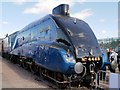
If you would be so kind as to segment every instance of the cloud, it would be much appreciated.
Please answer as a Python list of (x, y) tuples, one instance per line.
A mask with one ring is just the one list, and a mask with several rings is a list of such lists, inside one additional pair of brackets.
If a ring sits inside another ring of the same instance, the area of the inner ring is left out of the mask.
[[(71, 8), (73, 6), (74, 6), (75, 3), (74, 0), (39, 0), (34, 6), (30, 8), (26, 8), (23, 12), (23, 13), (30, 14), (40, 14), (44, 13), (45, 14), (50, 13), (53, 8), (60, 4), (64, 4), (62, 3), (66, 4), (69, 4)], [(82, 0), (77, 3), (82, 3), (86, 1), (87, 0)]]
[(15, 3), (13, 4), (21, 5), (29, 0), (12, 0), (11, 2)]
[(107, 30), (102, 30), (101, 33), (103, 34), (107, 34)]
[(105, 22), (105, 19), (100, 19), (99, 22)]
[(108, 30), (110, 29), (96, 29), (94, 32), (98, 39), (100, 39), (110, 37), (110, 32)]
[(3, 23), (4, 25), (9, 23), (6, 21), (2, 21), (2, 25)]
[(75, 17), (76, 17), (83, 20), (92, 15), (93, 15), (93, 13), (92, 9), (85, 9), (81, 11), (71, 15)]

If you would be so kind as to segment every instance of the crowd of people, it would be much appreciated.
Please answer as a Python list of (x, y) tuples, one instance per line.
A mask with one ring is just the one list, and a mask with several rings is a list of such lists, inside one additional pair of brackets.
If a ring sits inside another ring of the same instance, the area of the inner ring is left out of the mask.
[(109, 68), (112, 73), (115, 73), (116, 68), (118, 67), (120, 73), (120, 52), (115, 52), (111, 46), (108, 50), (107, 48), (107, 52), (108, 62), (110, 62)]
[[(109, 69), (111, 73), (116, 73), (116, 70), (118, 67), (118, 71), (117, 72), (120, 73), (120, 50), (117, 51), (119, 52), (115, 52), (115, 50), (111, 47), (107, 49), (106, 50), (101, 47), (102, 54), (103, 64), (101, 67), (102, 72), (98, 73), (98, 77), (100, 77), (100, 80), (106, 80), (106, 67), (108, 67), (108, 71)], [(98, 81), (98, 85), (99, 83), (99, 78), (97, 79)]]
[(115, 73), (117, 66), (120, 73), (120, 53), (119, 49), (118, 52), (114, 52), (116, 51), (111, 47), (107, 49), (106, 50), (101, 47), (102, 54), (103, 64), (101, 68), (101, 70), (107, 71), (106, 70), (106, 66), (108, 66), (108, 69), (113, 73)]

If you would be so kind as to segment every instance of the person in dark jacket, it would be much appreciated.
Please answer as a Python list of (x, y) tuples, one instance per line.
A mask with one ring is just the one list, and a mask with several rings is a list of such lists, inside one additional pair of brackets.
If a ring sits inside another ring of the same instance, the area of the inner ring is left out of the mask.
[(115, 69), (117, 68), (117, 58), (118, 54), (113, 50), (111, 48), (110, 53), (111, 51), (110, 58), (110, 63), (111, 61), (110, 70), (111, 72), (115, 73)]
[(110, 66), (110, 63), (108, 59), (107, 50), (106, 50), (102, 48), (101, 47), (102, 57), (102, 63), (103, 63), (101, 67), (101, 69), (103, 72), (101, 74), (101, 79), (100, 77), (101, 81), (103, 78), (104, 80), (106, 75), (104, 71), (106, 71), (106, 66)]

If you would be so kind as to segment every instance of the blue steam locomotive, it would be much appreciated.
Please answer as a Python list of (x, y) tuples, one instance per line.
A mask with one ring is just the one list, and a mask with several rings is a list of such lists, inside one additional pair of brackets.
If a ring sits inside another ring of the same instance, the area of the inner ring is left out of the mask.
[(2, 49), (1, 49), (3, 57), (7, 57), (8, 58), (13, 62), (18, 64), (26, 69), (30, 68), (30, 70), (34, 73), (35, 73), (39, 72), (41, 76), (48, 77), (57, 82), (63, 84), (70, 82), (74, 86), (82, 85), (85, 84), (86, 86), (91, 85), (91, 80), (95, 78), (95, 74), (100, 68), (102, 64), (102, 55), (96, 38), (94, 34), (88, 24), (85, 22), (76, 18), (70, 17), (69, 10), (69, 5), (65, 4), (62, 4), (54, 8), (52, 14), (50, 14), (46, 16), (41, 19), (31, 23), (25, 27), (21, 30), (14, 33), (8, 36), (1, 41), (1, 45)]

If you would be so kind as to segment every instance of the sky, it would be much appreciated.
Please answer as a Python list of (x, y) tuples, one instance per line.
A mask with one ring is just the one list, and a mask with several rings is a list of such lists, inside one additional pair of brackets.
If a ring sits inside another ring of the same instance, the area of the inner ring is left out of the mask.
[(97, 38), (98, 39), (116, 37), (118, 37), (118, 0), (97, 0), (97, 2), (94, 0), (1, 0), (0, 3), (0, 38), (4, 38), (6, 35), (7, 34), (9, 35), (15, 32), (16, 31), (20, 30), (30, 23), (43, 17), (47, 15), (47, 14), (51, 14), (53, 8), (60, 4), (69, 4), (70, 8), (70, 16), (79, 18), (79, 19), (83, 20), (87, 23), (88, 23)]

